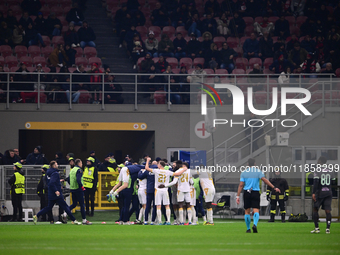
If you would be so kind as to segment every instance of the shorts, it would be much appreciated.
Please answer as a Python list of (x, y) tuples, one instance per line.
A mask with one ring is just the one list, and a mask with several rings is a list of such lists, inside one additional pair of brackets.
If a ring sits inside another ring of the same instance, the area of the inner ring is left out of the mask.
[(145, 205), (146, 203), (146, 198), (147, 194), (146, 189), (138, 189), (138, 197), (140, 204)]
[(192, 206), (196, 206), (196, 190), (193, 188), (191, 188), (190, 194), (191, 200), (190, 205)]
[(174, 205), (178, 205), (177, 198), (177, 189), (176, 192), (172, 190), (172, 204)]
[(203, 190), (204, 198), (206, 203), (210, 202), (214, 202), (213, 201), (215, 194), (215, 188), (206, 188)]
[(190, 203), (191, 201), (190, 192), (185, 192), (177, 191), (177, 201), (179, 202), (183, 202)]
[(321, 205), (321, 209), (326, 210), (332, 211), (331, 210), (332, 196), (326, 196), (328, 197), (318, 198), (317, 197), (316, 202), (314, 202), (314, 207), (319, 209)]
[(260, 209), (260, 192), (258, 191), (252, 191), (249, 193), (248, 191), (244, 190), (244, 197), (243, 195), (244, 203), (244, 209), (254, 208), (259, 209)]
[(168, 190), (167, 188), (162, 188), (164, 189), (156, 189), (155, 192), (155, 204), (156, 206), (164, 204), (162, 205), (169, 205), (170, 203), (169, 197)]

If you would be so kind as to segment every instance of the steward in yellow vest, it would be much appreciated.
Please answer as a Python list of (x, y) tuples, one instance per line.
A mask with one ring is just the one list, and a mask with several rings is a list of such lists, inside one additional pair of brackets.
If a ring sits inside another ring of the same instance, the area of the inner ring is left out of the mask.
[[(44, 165), (43, 165), (41, 169), (42, 173), (41, 177), (37, 186), (37, 194), (40, 198), (40, 210), (41, 210), (46, 207), (47, 207), (48, 203), (48, 187), (47, 182), (46, 173), (50, 166), (46, 164)], [(54, 223), (53, 214), (52, 216), (52, 211), (50, 211), (47, 213), (48, 217), (48, 221), (50, 221), (50, 223)], [(43, 214), (41, 219), (42, 221), (46, 221), (46, 214)]]
[[(22, 170), (22, 166), (19, 162), (15, 162), (13, 167), (14, 171), (15, 171), (11, 178), (7, 181), (11, 186), (11, 197), (13, 209), (13, 216), (11, 220), (9, 221), (17, 221), (21, 222), (22, 220), (22, 194), (25, 194), (25, 180), (24, 173)], [(19, 218), (17, 218), (17, 215), (19, 209)]]
[[(94, 209), (95, 193), (97, 189), (98, 179), (98, 171), (96, 166), (95, 165), (95, 159), (91, 157), (88, 157), (86, 163), (86, 167), (84, 168), (83, 177), (83, 182), (85, 190), (84, 194), (85, 196), (86, 215), (91, 216), (95, 215), (94, 214)], [(90, 214), (89, 207), (89, 203), (91, 200), (91, 212)]]

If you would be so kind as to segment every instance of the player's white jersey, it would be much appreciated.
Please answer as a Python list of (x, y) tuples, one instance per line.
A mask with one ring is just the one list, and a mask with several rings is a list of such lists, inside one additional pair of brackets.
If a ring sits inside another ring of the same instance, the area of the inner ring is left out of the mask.
[(215, 188), (214, 185), (212, 177), (212, 173), (210, 172), (205, 172), (201, 171), (203, 172), (199, 172), (200, 183), (203, 190), (206, 189), (213, 189)]
[[(190, 169), (188, 169), (182, 173), (178, 178), (178, 191), (183, 192), (190, 192), (190, 186), (189, 181), (191, 177), (190, 173)], [(180, 169), (175, 172), (178, 172), (182, 169)]]
[[(142, 190), (147, 189), (147, 178), (142, 179), (144, 180), (137, 179), (139, 180), (139, 190)], [(146, 170), (144, 169), (142, 170), (143, 174)]]
[(123, 183), (125, 182), (129, 183), (129, 179), (130, 175), (129, 171), (127, 167), (123, 167), (120, 172), (118, 179), (120, 181)]
[(158, 189), (158, 187), (160, 184), (164, 184), (165, 185), (169, 184), (170, 180), (170, 176), (173, 176), (174, 173), (168, 170), (154, 169), (152, 169), (152, 171), (155, 175), (155, 189)]

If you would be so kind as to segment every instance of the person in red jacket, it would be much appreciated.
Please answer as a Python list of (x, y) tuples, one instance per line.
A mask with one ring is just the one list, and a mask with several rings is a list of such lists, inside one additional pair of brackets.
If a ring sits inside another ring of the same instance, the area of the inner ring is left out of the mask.
[(93, 63), (90, 71), (88, 72), (95, 74), (90, 76), (90, 82), (94, 84), (90, 84), (90, 86), (89, 90), (94, 92), (92, 96), (93, 96), (93, 103), (98, 104), (99, 104), (99, 93), (101, 92), (102, 86), (102, 82), (101, 84), (103, 77), (99, 74), (104, 73), (99, 69), (99, 65), (97, 63)]

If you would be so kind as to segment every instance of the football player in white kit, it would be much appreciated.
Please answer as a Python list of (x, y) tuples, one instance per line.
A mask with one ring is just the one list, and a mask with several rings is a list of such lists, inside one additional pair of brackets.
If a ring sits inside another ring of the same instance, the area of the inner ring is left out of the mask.
[(151, 159), (148, 156), (145, 167), (146, 170), (155, 174), (155, 204), (157, 208), (157, 218), (160, 226), (161, 224), (162, 226), (161, 219), (161, 208), (162, 202), (166, 209), (166, 211), (167, 221), (162, 225), (171, 225), (170, 220), (171, 215), (170, 206), (169, 207), (170, 203), (169, 197), (168, 190), (163, 188), (159, 188), (159, 187), (162, 183), (163, 187), (165, 187), (169, 184), (170, 176), (180, 176), (185, 170), (186, 169), (179, 170), (174, 173), (174, 172), (167, 170), (164, 169), (165, 163), (164, 161), (159, 161), (158, 164), (158, 169), (153, 169), (149, 167), (149, 163)]
[(213, 215), (212, 204), (215, 194), (215, 189), (212, 177), (212, 173), (208, 170), (202, 167), (197, 172), (198, 175), (199, 173), (200, 180), (200, 184), (203, 190), (204, 197), (206, 205), (207, 211), (207, 222), (204, 222), (204, 225), (214, 225), (213, 220)]
[[(142, 219), (145, 220), (145, 213), (146, 203), (147, 185), (147, 180), (146, 178), (142, 180), (138, 179), (139, 183), (138, 194), (138, 198), (140, 203), (142, 207), (140, 209), (138, 220), (138, 224), (140, 224), (143, 222)], [(143, 169), (139, 171), (141, 171), (143, 172), (147, 170)]]

